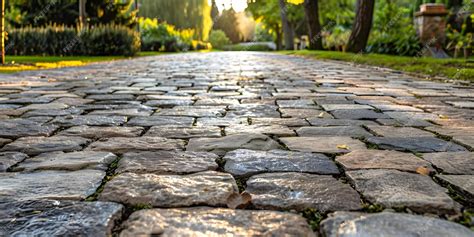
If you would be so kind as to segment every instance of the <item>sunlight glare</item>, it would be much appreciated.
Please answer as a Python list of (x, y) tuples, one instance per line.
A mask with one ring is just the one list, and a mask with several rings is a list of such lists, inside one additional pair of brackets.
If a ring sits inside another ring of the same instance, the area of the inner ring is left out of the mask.
[(236, 12), (240, 12), (244, 11), (247, 7), (247, 0), (216, 0), (216, 4), (219, 11), (221, 12), (225, 9), (229, 9), (232, 7)]

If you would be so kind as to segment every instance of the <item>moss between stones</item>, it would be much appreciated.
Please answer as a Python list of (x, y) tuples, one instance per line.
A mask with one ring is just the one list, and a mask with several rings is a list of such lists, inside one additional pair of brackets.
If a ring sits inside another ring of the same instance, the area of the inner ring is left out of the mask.
[(325, 219), (328, 216), (325, 214), (321, 213), (315, 209), (311, 208), (310, 208), (301, 212), (301, 214), (307, 221), (312, 230), (316, 232), (319, 232), (320, 226), (321, 221)]

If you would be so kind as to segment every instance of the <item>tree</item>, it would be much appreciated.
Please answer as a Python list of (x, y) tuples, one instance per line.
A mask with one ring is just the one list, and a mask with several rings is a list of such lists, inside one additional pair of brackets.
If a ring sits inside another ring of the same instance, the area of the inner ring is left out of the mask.
[(285, 1), (286, 0), (279, 0), (280, 12), (281, 19), (282, 23), (282, 28), (285, 40), (285, 49), (288, 50), (294, 50), (294, 32), (293, 28), (288, 19), (287, 13), (288, 11), (287, 5)]
[(0, 0), (1, 14), (0, 24), (1, 36), (0, 42), (1, 58), (1, 63), (4, 64), (5, 64), (5, 0)]
[(372, 26), (374, 9), (375, 5), (375, 0), (357, 0), (356, 16), (355, 20), (346, 50), (350, 52), (358, 53), (364, 51), (367, 45), (368, 40)]
[(86, 5), (87, 1), (88, 0), (79, 0), (79, 23), (81, 28), (84, 27), (86, 27), (87, 23)]
[(306, 15), (309, 35), (310, 39), (310, 43), (309, 48), (315, 50), (319, 50), (323, 49), (322, 42), (321, 31), (321, 27), (319, 17), (319, 13), (318, 0), (305, 0), (304, 6)]
[(235, 44), (235, 43), (239, 43), (241, 39), (241, 34), (239, 30), (239, 24), (236, 16), (236, 12), (231, 8), (223, 11), (220, 16), (216, 19), (213, 29), (220, 30), (224, 31), (228, 38)]
[[(80, 3), (85, 0), (9, 0), (10, 7), (12, 7), (25, 14), (22, 18), (20, 22), (9, 22), (13, 27), (32, 26), (44, 26), (50, 24), (56, 24), (70, 26), (74, 26), (78, 24)], [(132, 10), (132, 6), (133, 0), (87, 0), (85, 6), (88, 24), (105, 24), (112, 23), (130, 26), (131, 28), (136, 22), (136, 17), (135, 19), (136, 10)]]
[(141, 5), (140, 12), (140, 17), (157, 18), (161, 21), (164, 21), (175, 26), (179, 29), (194, 29), (196, 39), (202, 40), (206, 41), (212, 28), (211, 7), (208, 2), (208, 0), (139, 0)]
[(136, 10), (132, 10), (133, 8), (133, 0), (118, 1), (116, 0), (86, 0), (86, 14), (88, 18), (88, 24), (96, 25), (97, 24), (104, 24), (111, 23), (133, 27), (134, 27), (136, 23)]
[(282, 42), (281, 21), (281, 17), (279, 11), (279, 4), (275, 1), (259, 0), (261, 1), (255, 1), (249, 2), (247, 10), (253, 15), (257, 22), (261, 22), (269, 33), (273, 35), (278, 49), (279, 51), (282, 47)]

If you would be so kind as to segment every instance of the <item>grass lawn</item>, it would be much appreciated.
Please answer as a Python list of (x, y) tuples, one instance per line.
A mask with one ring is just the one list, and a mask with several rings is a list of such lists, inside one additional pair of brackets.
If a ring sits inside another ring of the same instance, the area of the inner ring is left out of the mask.
[(422, 57), (408, 57), (387, 55), (375, 54), (357, 54), (329, 51), (314, 51), (304, 50), (302, 51), (281, 51), (280, 53), (288, 55), (295, 55), (306, 56), (319, 59), (324, 59), (351, 62), (358, 64), (363, 64), (384, 67), (407, 72), (424, 74), (431, 77), (440, 76), (447, 77), (451, 79), (466, 80), (474, 81), (474, 57), (467, 60), (463, 59), (438, 59)]
[[(0, 73), (13, 73), (21, 71), (30, 70), (47, 69), (64, 67), (73, 66), (80, 66), (85, 65), (90, 63), (108, 61), (126, 59), (131, 57), (119, 56), (67, 56), (63, 57), (57, 56), (9, 56), (7, 55), (5, 59), (7, 64), (2, 66), (0, 64)], [(164, 54), (161, 52), (140, 52), (136, 57), (152, 56)]]

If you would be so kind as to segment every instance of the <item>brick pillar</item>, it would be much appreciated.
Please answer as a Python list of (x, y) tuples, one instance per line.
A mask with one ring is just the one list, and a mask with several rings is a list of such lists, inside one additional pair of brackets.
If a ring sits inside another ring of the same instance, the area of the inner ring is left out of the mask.
[(442, 48), (446, 40), (446, 17), (448, 13), (444, 5), (445, 4), (424, 4), (420, 6), (420, 11), (415, 14), (415, 26), (419, 37), (422, 43), (427, 47), (431, 47)]

